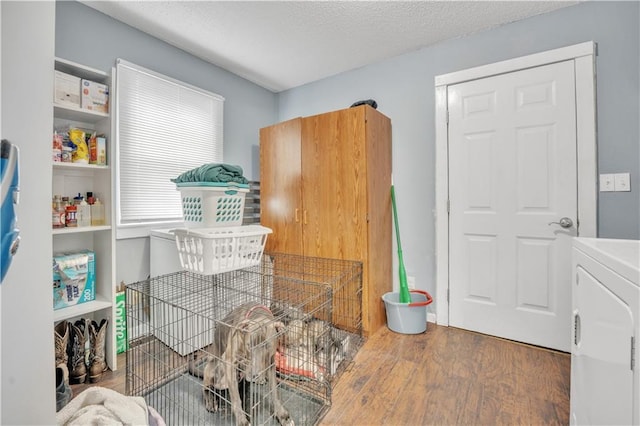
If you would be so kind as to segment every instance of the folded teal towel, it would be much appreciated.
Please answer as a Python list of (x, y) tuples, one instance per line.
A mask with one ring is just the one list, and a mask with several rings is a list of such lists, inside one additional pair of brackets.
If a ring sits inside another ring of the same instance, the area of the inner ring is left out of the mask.
[(179, 176), (170, 180), (175, 183), (194, 182), (233, 182), (247, 185), (248, 181), (243, 175), (243, 171), (240, 166), (227, 164), (209, 163), (180, 174)]

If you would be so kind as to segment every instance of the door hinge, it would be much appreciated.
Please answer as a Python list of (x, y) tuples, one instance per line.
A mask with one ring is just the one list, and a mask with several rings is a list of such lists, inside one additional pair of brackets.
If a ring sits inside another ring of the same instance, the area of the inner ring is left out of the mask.
[(446, 123), (448, 126), (449, 122), (449, 110), (447, 110), (446, 115)]
[(631, 336), (631, 355), (630, 366), (632, 371), (634, 370), (635, 364), (635, 340), (634, 336)]
[(447, 203), (447, 213), (450, 214), (450, 201), (448, 198)]
[(446, 297), (447, 302), (449, 302), (450, 290), (451, 289), (447, 288), (447, 292)]

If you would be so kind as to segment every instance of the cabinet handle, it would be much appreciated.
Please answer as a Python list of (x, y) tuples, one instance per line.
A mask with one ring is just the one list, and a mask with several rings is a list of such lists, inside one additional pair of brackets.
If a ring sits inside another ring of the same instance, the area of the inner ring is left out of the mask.
[(574, 312), (574, 345), (577, 345), (576, 346), (580, 343), (581, 337), (581, 329), (580, 316), (578, 312)]
[(305, 210), (307, 209), (303, 210), (303, 224), (306, 225), (307, 223), (307, 210)]
[(297, 207), (295, 210), (295, 222), (298, 223), (299, 221), (299, 210)]

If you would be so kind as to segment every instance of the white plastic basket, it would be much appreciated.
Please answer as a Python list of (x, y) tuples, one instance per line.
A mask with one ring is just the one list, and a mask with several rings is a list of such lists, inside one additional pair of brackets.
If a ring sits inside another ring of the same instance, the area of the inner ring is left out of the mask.
[(248, 225), (232, 227), (197, 229), (176, 229), (172, 231), (175, 235), (179, 258), (183, 269), (203, 275), (210, 275), (248, 267), (259, 264), (261, 259), (268, 234), (272, 233), (272, 229), (259, 225)]
[(244, 214), (245, 195), (249, 190), (249, 185), (245, 184), (200, 182), (202, 183), (178, 183), (177, 188), (181, 194), (183, 217), (186, 228), (196, 228), (225, 227), (241, 225)]

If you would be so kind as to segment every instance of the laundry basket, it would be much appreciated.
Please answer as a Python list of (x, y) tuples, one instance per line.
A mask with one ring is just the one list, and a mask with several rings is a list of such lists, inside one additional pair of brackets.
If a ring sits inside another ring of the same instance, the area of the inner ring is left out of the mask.
[(193, 229), (174, 229), (175, 238), (179, 257), (183, 269), (203, 275), (211, 275), (249, 267), (260, 263), (268, 234), (272, 233), (272, 229), (259, 225), (247, 225), (243, 226)]
[(242, 224), (244, 213), (245, 196), (249, 191), (249, 184), (210, 182), (189, 182), (187, 183), (177, 183), (176, 185), (181, 194), (181, 198), (184, 222), (186, 228), (203, 228), (236, 226)]

